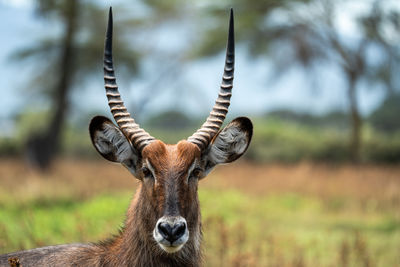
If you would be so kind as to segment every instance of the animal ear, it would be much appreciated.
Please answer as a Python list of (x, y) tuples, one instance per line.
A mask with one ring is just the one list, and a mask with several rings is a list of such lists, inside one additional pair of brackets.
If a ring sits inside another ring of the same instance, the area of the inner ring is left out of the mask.
[(219, 131), (212, 141), (209, 148), (208, 152), (206, 156), (207, 163), (206, 168), (210, 169), (216, 165), (219, 164), (229, 163), (234, 161), (244, 154), (248, 147), (250, 143), (252, 137), (253, 131), (253, 126), (251, 120), (245, 117), (238, 117), (231, 122), (223, 129)]
[(132, 173), (136, 173), (136, 165), (138, 157), (138, 153), (133, 147), (130, 142), (118, 127), (113, 124), (108, 118), (101, 116), (95, 116), (91, 121), (89, 127), (90, 136), (93, 144), (97, 151), (106, 159), (110, 161), (120, 163), (129, 169)]

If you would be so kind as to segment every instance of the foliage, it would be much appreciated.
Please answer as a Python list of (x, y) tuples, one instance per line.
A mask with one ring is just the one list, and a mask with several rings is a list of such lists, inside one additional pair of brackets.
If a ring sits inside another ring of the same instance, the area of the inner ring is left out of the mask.
[[(73, 71), (72, 80), (73, 87), (82, 90), (83, 84), (81, 84), (101, 72), (101, 60), (103, 56), (104, 37), (107, 18), (105, 9), (89, 1), (78, 0), (77, 3), (79, 11), (75, 19), (77, 24), (72, 42)], [(54, 84), (60, 75), (59, 70), (61, 48), (64, 41), (63, 36), (54, 33), (51, 35), (39, 36), (35, 45), (15, 51), (11, 58), (17, 63), (35, 63), (35, 76), (29, 90), (39, 89), (41, 93), (53, 95), (58, 89)], [(119, 46), (114, 54), (120, 69), (119, 71), (129, 70), (131, 74), (138, 71), (138, 64), (139, 56), (135, 48), (129, 45), (128, 39), (124, 32), (127, 26), (132, 21), (122, 20), (118, 20), (119, 26), (115, 26), (114, 46)], [(53, 24), (60, 25), (65, 28), (66, 21), (69, 15), (67, 11), (69, 1), (61, 0), (57, 1), (37, 0), (36, 7), (36, 13), (39, 18)], [(35, 59), (35, 61), (27, 61), (31, 59)]]
[(265, 115), (266, 118), (270, 118), (280, 120), (284, 122), (288, 122), (295, 123), (300, 125), (313, 126), (317, 126), (331, 128), (337, 128), (348, 129), (348, 114), (343, 112), (337, 111), (332, 112), (322, 115), (311, 115), (313, 114), (295, 112), (290, 110), (280, 109), (282, 110), (277, 110), (269, 112)]
[[(50, 100), (51, 119), (40, 132), (30, 133), (26, 142), (26, 157), (30, 163), (42, 169), (48, 168), (53, 158), (59, 151), (61, 134), (66, 116), (70, 108), (69, 98), (73, 87), (79, 87), (80, 91), (84, 86), (84, 82), (89, 80), (93, 73), (99, 73), (101, 64), (99, 64), (103, 52), (104, 28), (106, 24), (106, 18), (103, 9), (92, 1), (74, 0), (61, 0), (55, 1), (35, 0), (37, 15), (49, 23), (60, 26), (61, 34), (47, 35), (36, 41), (35, 45), (15, 52), (14, 60), (18, 62), (35, 62), (34, 76), (30, 83), (29, 88), (35, 90)], [(123, 35), (117, 34), (113, 43), (119, 47), (116, 57), (123, 54), (120, 66), (128, 66), (132, 71), (137, 70), (138, 56), (135, 50), (130, 47)]]
[[(348, 142), (346, 137), (349, 131), (346, 121), (346, 115), (341, 113), (332, 113), (321, 116), (315, 116), (304, 114), (299, 114), (287, 111), (276, 111), (261, 117), (252, 118), (254, 125), (254, 135), (249, 150), (245, 155), (248, 160), (259, 162), (297, 162), (307, 160), (318, 162), (346, 162), (350, 160)], [(400, 131), (386, 132), (374, 127), (373, 123), (363, 125), (365, 134), (363, 140), (364, 144), (361, 154), (361, 162), (396, 163), (400, 162)], [(190, 136), (197, 126), (201, 125), (201, 121), (190, 121), (180, 113), (166, 113), (149, 119), (143, 125), (151, 134), (167, 143), (175, 143)], [(61, 155), (65, 156), (97, 158), (96, 152), (90, 140), (86, 124), (79, 126), (70, 124), (63, 133), (63, 141), (61, 145)], [(47, 114), (39, 113), (28, 114), (19, 117), (17, 126), (18, 132), (15, 138), (5, 137), (0, 139), (0, 155), (17, 155), (21, 153), (26, 135), (35, 132), (37, 124), (32, 124), (32, 121), (38, 121)], [(172, 127), (165, 127), (164, 123), (166, 118), (180, 122)], [(176, 118), (182, 116), (181, 120)]]
[[(335, 66), (339, 69), (345, 83), (351, 130), (349, 134), (349, 149), (346, 150), (354, 161), (361, 160), (362, 120), (360, 113), (357, 92), (361, 81), (368, 80), (371, 88), (375, 84), (385, 85), (377, 88), (384, 88), (392, 93), (397, 87), (398, 81), (395, 77), (399, 67), (397, 63), (400, 56), (398, 43), (399, 37), (400, 14), (398, 10), (387, 10), (386, 1), (375, 1), (369, 4), (367, 11), (357, 14), (353, 19), (358, 28), (358, 32), (352, 36), (346, 36), (338, 26), (337, 20), (342, 9), (349, 4), (359, 4), (363, 1), (335, 1), (331, 0), (317, 1), (262, 1), (236, 0), (233, 5), (240, 20), (236, 29), (238, 42), (254, 57), (271, 59), (274, 63), (274, 70), (271, 77), (276, 79), (296, 67), (305, 71), (312, 82), (311, 86), (318, 91), (320, 82), (328, 82), (319, 78), (318, 71), (324, 67)], [(214, 15), (216, 23), (204, 23), (201, 49), (193, 51), (195, 55), (210, 55), (219, 52), (224, 45), (219, 45), (224, 42), (221, 26), (223, 5), (214, 5), (209, 15)]]
[[(151, 69), (148, 61), (141, 65), (141, 55), (157, 59), (154, 78), (134, 104), (135, 119), (139, 118), (145, 107), (162, 86), (158, 86), (168, 76), (175, 81), (180, 75), (179, 66), (184, 66), (185, 61), (218, 53), (225, 48), (227, 9), (233, 6), (236, 18), (236, 43), (254, 57), (273, 61), (275, 70), (271, 77), (279, 78), (286, 71), (296, 67), (309, 71), (310, 78), (320, 77), (315, 73), (324, 66), (336, 64), (348, 82), (348, 94), (353, 128), (345, 127), (343, 118), (338, 118), (338, 125), (343, 131), (327, 131), (323, 128), (321, 142), (308, 143), (310, 150), (303, 144), (291, 144), (302, 139), (294, 137), (284, 144), (259, 141), (269, 144), (268, 153), (265, 146), (256, 148), (260, 151), (252, 154), (254, 158), (267, 159), (298, 160), (303, 158), (319, 160), (348, 160), (350, 152), (362, 160), (375, 158), (374, 154), (364, 155), (365, 151), (372, 154), (376, 145), (381, 158), (397, 158), (397, 147), (382, 145), (376, 140), (360, 149), (359, 142), (368, 139), (361, 136), (360, 130), (370, 127), (361, 125), (356, 94), (358, 83), (367, 81), (369, 86), (379, 85), (392, 93), (398, 88), (398, 80), (395, 76), (399, 67), (398, 33), (400, 16), (397, 10), (386, 10), (384, 1), (373, 1), (364, 13), (356, 17), (354, 21), (358, 26), (360, 32), (350, 40), (339, 31), (336, 20), (344, 1), (287, 0), (283, 1), (267, 0), (258, 1), (240, 0), (203, 3), (200, 9), (193, 1), (171, 0), (166, 1), (145, 0), (135, 3), (140, 11), (132, 16), (131, 9), (115, 6), (119, 14), (115, 28), (114, 45), (119, 48), (114, 51), (120, 77), (129, 77), (121, 74), (121, 70), (136, 74), (141, 70)], [(84, 90), (86, 83), (101, 71), (99, 60), (102, 56), (104, 31), (106, 16), (104, 6), (90, 0), (53, 1), (36, 0), (36, 15), (50, 24), (60, 26), (62, 34), (39, 36), (35, 45), (14, 53), (14, 60), (27, 63), (35, 63), (34, 75), (29, 87), (53, 101), (49, 108), (52, 112), (52, 123), (42, 126), (48, 133), (41, 136), (39, 132), (24, 134), (33, 142), (28, 142), (33, 150), (38, 150), (37, 155), (45, 155), (46, 145), (52, 149), (58, 147), (58, 136), (65, 114), (70, 106), (68, 99), (72, 88)], [(156, 39), (142, 35), (141, 30), (159, 32), (166, 25), (170, 27), (174, 23), (185, 24), (191, 35), (188, 39), (193, 44), (183, 46), (182, 50), (171, 52), (167, 49), (153, 50), (151, 42)], [(85, 146), (68, 147), (64, 144), (73, 144), (72, 136), (83, 136), (67, 129), (68, 140), (64, 141), (63, 147), (73, 153), (84, 152)], [(173, 114), (163, 118), (154, 118), (159, 126), (179, 127), (183, 125), (174, 125)], [(380, 131), (385, 120), (376, 115), (372, 123)], [(135, 29), (138, 46), (130, 46), (132, 34), (124, 34)], [(165, 132), (169, 143), (174, 137), (174, 130)], [(352, 142), (345, 141), (342, 132), (352, 134)], [(201, 17), (193, 16), (195, 8), (204, 12)], [(8, 146), (9, 151), (24, 146), (17, 144)], [(303, 116), (292, 118), (307, 121), (314, 120)], [(192, 126), (187, 118), (181, 118), (184, 125)], [(64, 66), (65, 58), (70, 58), (68, 67)], [(390, 156), (384, 155), (387, 147), (391, 151)], [(321, 127), (315, 126), (311, 131), (319, 131)], [(176, 136), (187, 137), (182, 132)], [(75, 142), (84, 145), (82, 139)], [(319, 139), (318, 134), (312, 136)]]
[[(279, 119), (273, 116), (265, 119), (260, 118), (254, 120), (255, 128), (254, 135), (249, 151), (246, 155), (248, 159), (261, 162), (277, 161), (290, 162), (296, 162), (304, 160), (309, 160), (319, 162), (345, 162), (350, 160), (348, 143), (346, 137), (350, 129), (332, 124), (327, 126), (322, 118), (315, 118), (315, 120), (307, 118), (308, 123), (302, 123), (298, 121)], [(400, 143), (399, 132), (388, 134), (383, 133), (366, 124), (364, 127), (365, 135), (363, 140), (364, 146), (361, 152), (361, 162), (378, 162), (395, 163), (400, 161)]]
[(369, 119), (374, 127), (382, 131), (389, 132), (394, 132), (400, 130), (400, 122), (399, 118), (400, 110), (400, 94), (392, 95), (385, 100), (380, 106), (379, 108), (372, 113)]
[(191, 119), (187, 117), (187, 115), (181, 112), (173, 110), (171, 110), (159, 114), (152, 117), (148, 119), (146, 125), (152, 128), (156, 128), (168, 130), (177, 130), (184, 129), (190, 127), (194, 127), (193, 123)]

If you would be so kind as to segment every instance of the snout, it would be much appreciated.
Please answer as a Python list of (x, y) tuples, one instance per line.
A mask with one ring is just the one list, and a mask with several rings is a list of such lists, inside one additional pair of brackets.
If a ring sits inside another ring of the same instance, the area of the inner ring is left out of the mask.
[(157, 222), (153, 232), (153, 236), (154, 238), (163, 250), (169, 253), (173, 253), (179, 251), (187, 241), (189, 238), (189, 233), (186, 220), (180, 216), (173, 216), (175, 217), (167, 216), (162, 216)]

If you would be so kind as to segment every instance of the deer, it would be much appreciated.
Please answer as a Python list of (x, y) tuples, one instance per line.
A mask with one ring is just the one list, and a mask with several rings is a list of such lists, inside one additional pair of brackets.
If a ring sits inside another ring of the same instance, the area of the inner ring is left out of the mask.
[(131, 174), (139, 180), (139, 184), (127, 211), (124, 224), (118, 235), (99, 243), (57, 245), (0, 255), (0, 266), (178, 266), (202, 266), (202, 229), (200, 207), (198, 196), (198, 182), (207, 176), (216, 165), (233, 162), (244, 154), (252, 139), (253, 127), (251, 120), (246, 117), (238, 117), (222, 128), (230, 103), (232, 93), (235, 55), (233, 9), (230, 10), (229, 29), (224, 70), (219, 93), (215, 103), (207, 119), (193, 135), (175, 144), (167, 144), (153, 137), (138, 125), (128, 111), (123, 102), (117, 86), (112, 56), (113, 16), (110, 6), (106, 35), (104, 54), (104, 72), (105, 90), (110, 110), (117, 125), (104, 116), (94, 116), (89, 125), (89, 131), (92, 143), (99, 154), (109, 161), (123, 165)]

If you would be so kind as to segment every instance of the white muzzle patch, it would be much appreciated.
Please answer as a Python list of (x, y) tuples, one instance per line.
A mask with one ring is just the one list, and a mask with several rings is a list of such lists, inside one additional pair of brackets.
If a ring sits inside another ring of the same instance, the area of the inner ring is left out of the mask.
[(162, 216), (157, 222), (155, 227), (153, 231), (153, 236), (156, 241), (162, 249), (168, 253), (174, 253), (179, 251), (185, 244), (189, 238), (189, 233), (186, 220), (180, 216)]

